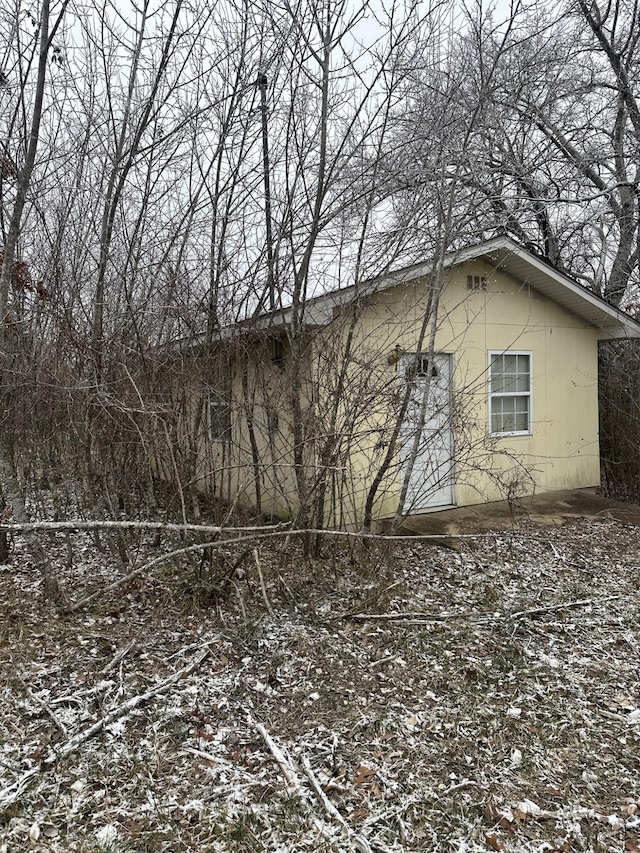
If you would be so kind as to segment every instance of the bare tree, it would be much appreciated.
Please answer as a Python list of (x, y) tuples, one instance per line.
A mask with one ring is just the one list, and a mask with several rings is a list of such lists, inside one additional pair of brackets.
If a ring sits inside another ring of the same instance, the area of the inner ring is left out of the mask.
[(628, 286), (638, 279), (638, 201), (637, 182), (640, 117), (637, 98), (639, 21), (637, 8), (623, 0), (605, 6), (580, 2), (559, 7), (555, 12), (540, 6), (522, 14), (505, 50), (500, 51), (501, 33), (492, 22), (476, 22), (462, 39), (461, 48), (478, 68), (503, 53), (487, 95), (485, 120), (476, 140), (478, 159), (466, 178), (484, 200), (478, 219), (479, 228), (503, 227), (557, 266), (570, 272), (618, 306), (624, 299)]
[[(31, 184), (32, 175), (37, 156), (47, 79), (47, 69), (56, 33), (64, 17), (68, 0), (64, 0), (56, 11), (57, 17), (50, 21), (50, 0), (43, 0), (37, 25), (38, 31), (37, 47), (33, 54), (37, 62), (37, 73), (30, 116), (22, 99), (25, 93), (26, 80), (24, 76), (19, 80), (20, 98), (24, 109), (23, 120), (29, 128), (24, 159), (15, 173), (15, 187), (7, 231), (5, 235), (0, 272), (0, 352), (2, 357), (0, 387), (3, 392), (10, 360), (6, 351), (9, 298), (24, 210)], [(4, 499), (10, 507), (14, 518), (20, 523), (28, 522), (28, 517), (23, 494), (14, 472), (10, 449), (4, 429), (0, 433), (0, 477)], [(56, 578), (51, 572), (49, 562), (37, 535), (31, 533), (26, 538), (34, 559), (42, 572), (44, 593), (46, 597), (58, 598), (61, 594)], [(17, 8), (14, 24), (16, 34), (21, 24)], [(10, 147), (5, 141), (5, 152)]]

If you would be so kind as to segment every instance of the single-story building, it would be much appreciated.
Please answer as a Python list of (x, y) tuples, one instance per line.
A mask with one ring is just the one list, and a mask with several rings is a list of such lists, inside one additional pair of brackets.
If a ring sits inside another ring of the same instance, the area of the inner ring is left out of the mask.
[(197, 442), (197, 477), (206, 487), (225, 500), (258, 507), (265, 515), (297, 518), (303, 525), (359, 528), (371, 521), (557, 490), (598, 486), (600, 479), (598, 424), (598, 342), (640, 337), (640, 324), (505, 235), (448, 255), (437, 264), (429, 261), (265, 315), (229, 331), (198, 369), (199, 397), (208, 401)]

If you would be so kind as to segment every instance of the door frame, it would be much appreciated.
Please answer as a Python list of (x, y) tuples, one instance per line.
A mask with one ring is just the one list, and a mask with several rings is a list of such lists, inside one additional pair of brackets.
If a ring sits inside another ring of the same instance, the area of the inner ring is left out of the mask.
[[(454, 385), (455, 353), (436, 351), (432, 355), (434, 360), (441, 356), (447, 358), (449, 371), (447, 392), (448, 396), (448, 408), (447, 417), (449, 421), (448, 431), (449, 435), (449, 452), (450, 466), (448, 474), (449, 481), (447, 485), (449, 492), (450, 502), (424, 505), (419, 503), (408, 511), (406, 515), (415, 515), (441, 511), (457, 506), (456, 488), (455, 435), (452, 420)], [(419, 352), (413, 352), (403, 352), (398, 361), (398, 377), (402, 392), (406, 387), (406, 371), (407, 363), (417, 356), (429, 358), (429, 353)], [(403, 469), (402, 464), (399, 470), (401, 478)], [(401, 435), (404, 428), (404, 422), (401, 428)], [(403, 512), (407, 511), (403, 506)]]

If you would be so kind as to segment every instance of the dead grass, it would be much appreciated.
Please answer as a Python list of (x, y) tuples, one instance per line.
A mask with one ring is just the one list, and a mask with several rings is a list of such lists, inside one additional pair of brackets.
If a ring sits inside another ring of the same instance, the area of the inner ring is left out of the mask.
[[(579, 521), (557, 529), (530, 528), (466, 541), (460, 553), (411, 542), (362, 551), (340, 547), (321, 561), (306, 563), (297, 554), (260, 550), (263, 592), (252, 555), (231, 554), (216, 564), (175, 563), (129, 585), (88, 612), (62, 618), (41, 606), (36, 578), (17, 548), (13, 565), (0, 568), (0, 774), (4, 790), (31, 769), (42, 769), (0, 816), (0, 851), (17, 851), (378, 851), (640, 851), (640, 635), (639, 631), (640, 529), (613, 521)], [(198, 668), (163, 694), (120, 717), (70, 755), (55, 761), (55, 750), (127, 700), (170, 677), (206, 645), (211, 653)], [(66, 548), (60, 544), (61, 571), (71, 593), (111, 581), (119, 568), (78, 535), (73, 566), (64, 567)], [(284, 772), (258, 727), (261, 723), (286, 757)], [(337, 816), (314, 790), (305, 761)], [(139, 542), (139, 557), (149, 556), (151, 544)]]

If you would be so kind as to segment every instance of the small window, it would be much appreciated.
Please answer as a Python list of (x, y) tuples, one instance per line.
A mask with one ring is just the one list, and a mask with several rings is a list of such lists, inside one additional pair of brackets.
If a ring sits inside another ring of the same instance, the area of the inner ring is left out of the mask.
[[(416, 379), (426, 378), (430, 376), (433, 378), (438, 378), (439, 372), (435, 363), (432, 363), (430, 358), (426, 355), (416, 355), (415, 376)], [(407, 371), (408, 376), (410, 373), (413, 365), (410, 365)]]
[(495, 434), (530, 434), (532, 422), (531, 416), (532, 404), (531, 377), (531, 353), (490, 353), (489, 381), (490, 413), (490, 433)]
[(229, 441), (231, 434), (231, 372), (228, 364), (219, 363), (214, 371), (214, 377), (209, 388), (207, 404), (208, 429), (210, 441)]
[(228, 397), (223, 396), (215, 391), (211, 391), (209, 395), (208, 405), (209, 437), (211, 441), (224, 441), (229, 439), (231, 432), (231, 410)]
[(487, 281), (486, 277), (477, 275), (467, 275), (467, 291), (486, 291), (487, 287)]

